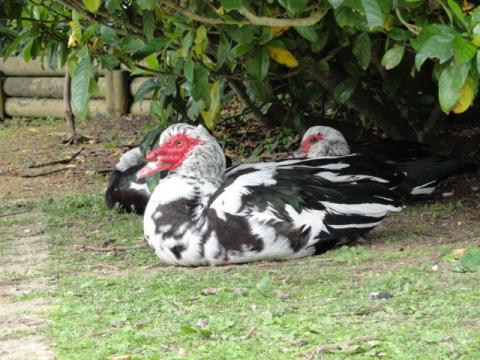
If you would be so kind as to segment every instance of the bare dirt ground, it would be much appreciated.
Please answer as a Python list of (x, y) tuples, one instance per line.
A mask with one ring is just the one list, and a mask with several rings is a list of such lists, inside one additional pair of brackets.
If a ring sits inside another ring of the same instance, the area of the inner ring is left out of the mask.
[[(109, 172), (119, 155), (138, 140), (136, 130), (142, 131), (143, 119), (122, 118), (121, 126), (113, 130), (115, 124), (106, 122), (100, 124), (93, 122), (80, 124), (79, 132), (89, 137), (85, 143), (66, 147), (61, 141), (64, 136), (64, 125), (60, 122), (13, 122), (0, 124), (0, 220), (7, 221), (0, 224), (0, 360), (27, 359), (45, 360), (56, 358), (49, 347), (50, 340), (43, 339), (39, 334), (46, 323), (45, 314), (53, 304), (49, 296), (28, 298), (30, 293), (42, 291), (48, 294), (49, 287), (54, 286), (54, 280), (44, 277), (44, 271), (49, 265), (49, 249), (41, 212), (37, 208), (36, 200), (68, 195), (98, 191), (105, 187), (106, 181), (105, 174)], [(30, 166), (68, 158), (81, 150), (74, 160), (65, 164), (36, 167)]]
[[(138, 143), (145, 131), (142, 127), (148, 120), (127, 118), (97, 122), (87, 122), (79, 124), (79, 132), (89, 138), (85, 143), (69, 146), (63, 145), (61, 141), (65, 136), (65, 125), (61, 122), (11, 122), (0, 123), (0, 219), (17, 220), (15, 224), (0, 226), (0, 359), (55, 359), (48, 345), (52, 339), (43, 339), (37, 334), (45, 324), (44, 313), (53, 305), (48, 296), (48, 289), (55, 285), (54, 279), (45, 278), (43, 270), (49, 266), (49, 248), (37, 200), (103, 190), (107, 184), (106, 176), (122, 152)], [(430, 211), (421, 213), (405, 211), (401, 216), (393, 216), (388, 219), (371, 234), (368, 246), (379, 251), (403, 250), (417, 246), (453, 244), (454, 248), (460, 248), (467, 244), (480, 243), (480, 175), (476, 172), (453, 177), (443, 185), (435, 199), (429, 200), (424, 204), (435, 204)], [(235, 141), (245, 143), (245, 133), (236, 129), (238, 135), (227, 147), (230, 155), (235, 156)], [(387, 243), (378, 241), (386, 233), (392, 233), (392, 228), (399, 234), (397, 240)], [(52, 161), (66, 159), (77, 153), (75, 159), (62, 164), (34, 167)], [(45, 297), (29, 299), (28, 295), (34, 291), (44, 291)], [(410, 240), (414, 235), (415, 243)]]

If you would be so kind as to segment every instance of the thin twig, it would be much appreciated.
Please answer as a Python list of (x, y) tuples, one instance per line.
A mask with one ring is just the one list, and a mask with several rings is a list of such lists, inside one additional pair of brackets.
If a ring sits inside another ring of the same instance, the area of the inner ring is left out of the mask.
[(83, 146), (82, 148), (73, 154), (69, 157), (64, 159), (51, 161), (49, 162), (37, 164), (32, 164), (27, 167), (29, 168), (38, 168), (52, 165), (61, 164), (66, 164), (74, 160), (85, 148)]
[(67, 166), (62, 168), (61, 168), (45, 172), (36, 174), (25, 174), (20, 176), (23, 178), (34, 178), (38, 177), (45, 176), (56, 173), (60, 172), (65, 171), (72, 168), (72, 166)]
[(27, 209), (15, 212), (5, 214), (1, 214), (0, 217), (4, 217), (11, 216), (15, 215), (29, 212), (33, 210), (33, 208), (29, 208)]
[(413, 34), (417, 36), (419, 35), (422, 30), (422, 28), (415, 25), (409, 23), (405, 21), (405, 20), (401, 14), (400, 11), (401, 10), (397, 7), (395, 10), (397, 17), (402, 24)]
[(127, 247), (95, 247), (87, 245), (74, 245), (74, 249), (78, 251), (84, 251), (103, 252), (110, 252), (119, 253), (126, 252), (131, 250), (143, 248), (147, 248), (148, 246), (144, 244), (142, 245), (138, 245)]
[(303, 360), (312, 360), (318, 353), (327, 351), (336, 350), (341, 350), (341, 349), (352, 345), (361, 342), (366, 342), (376, 340), (378, 340), (378, 338), (374, 336), (364, 336), (349, 340), (342, 343), (329, 345), (320, 345), (313, 348), (305, 352), (304, 355)]

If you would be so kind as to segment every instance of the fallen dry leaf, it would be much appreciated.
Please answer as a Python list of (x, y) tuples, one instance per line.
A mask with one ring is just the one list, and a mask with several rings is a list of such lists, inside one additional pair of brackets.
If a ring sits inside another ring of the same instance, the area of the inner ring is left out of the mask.
[(452, 254), (455, 258), (459, 258), (463, 256), (468, 250), (468, 248), (457, 248), (452, 250)]

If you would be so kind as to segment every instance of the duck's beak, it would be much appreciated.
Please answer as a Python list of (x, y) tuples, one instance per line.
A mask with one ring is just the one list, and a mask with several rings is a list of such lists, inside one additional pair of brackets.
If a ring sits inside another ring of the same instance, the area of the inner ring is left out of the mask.
[(137, 173), (137, 179), (144, 178), (153, 175), (162, 171), (171, 170), (175, 168), (181, 158), (181, 154), (171, 151), (165, 150), (161, 148), (158, 148), (147, 154), (146, 158), (149, 162)]

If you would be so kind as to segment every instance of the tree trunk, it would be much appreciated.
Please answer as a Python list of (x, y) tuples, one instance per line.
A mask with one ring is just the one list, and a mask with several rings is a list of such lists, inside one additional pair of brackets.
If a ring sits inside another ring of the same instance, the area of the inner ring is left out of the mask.
[(65, 110), (65, 114), (68, 130), (68, 137), (65, 141), (65, 143), (72, 144), (76, 142), (77, 134), (75, 124), (75, 118), (72, 110), (71, 103), (71, 78), (67, 69), (65, 72), (64, 82), (63, 97)]

